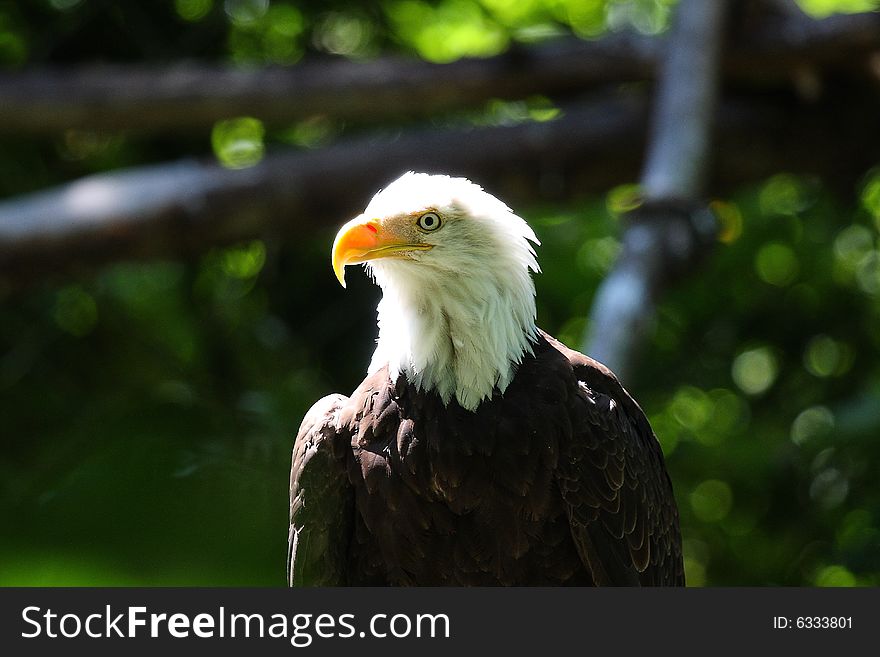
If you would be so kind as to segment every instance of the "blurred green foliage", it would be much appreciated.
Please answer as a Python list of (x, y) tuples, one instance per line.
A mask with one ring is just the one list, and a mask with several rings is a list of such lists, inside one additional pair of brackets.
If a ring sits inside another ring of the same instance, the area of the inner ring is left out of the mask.
[[(284, 244), (258, 240), (207, 252), (194, 262), (119, 263), (94, 274), (30, 288), (25, 294), (1, 290), (0, 385), (3, 449), (0, 458), (0, 585), (281, 585), (284, 577), (289, 451), (299, 420), (312, 402), (331, 391), (351, 391), (361, 379), (373, 345), (377, 291), (363, 276), (351, 275), (348, 291), (338, 287), (326, 260), (333, 231), (319, 230)], [(664, 300), (642, 368), (629, 386), (647, 411), (663, 445), (681, 508), (690, 585), (880, 585), (880, 440), (880, 175), (871, 170), (848, 200), (834, 197), (821, 181), (782, 173), (714, 205), (722, 230), (714, 253), (699, 274), (683, 281)], [(388, 0), (381, 2), (230, 0), (177, 0), (161, 3), (104, 3), (81, 0), (0, 1), (0, 67), (103, 61), (162, 63), (190, 57), (245, 65), (286, 64), (323, 53), (358, 59), (392, 51), (436, 61), (498, 53), (514, 42), (547, 38), (569, 31), (585, 37), (628, 27), (652, 34), (666, 28), (673, 2), (664, 0)], [(219, 123), (205, 134), (153, 138), (72, 130), (51, 139), (4, 138), (0, 154), (0, 196), (10, 196), (97, 171), (211, 151), (225, 167), (251, 166), (275, 145), (316, 148), (348, 128), (321, 117), (269, 131), (256, 119), (243, 117)], [(565, 204), (519, 208), (543, 241), (539, 254), (544, 272), (537, 277), (540, 324), (574, 347), (579, 344), (594, 291), (619, 252), (620, 215), (637, 203), (637, 190), (630, 185)], [(557, 111), (546, 98), (515, 103), (494, 102), (462, 119), (483, 125), (553, 119)], [(875, 0), (798, 0), (815, 15), (877, 7)]]
[(815, 17), (825, 17), (837, 13), (857, 13), (875, 10), (878, 6), (877, 0), (796, 0), (803, 10)]

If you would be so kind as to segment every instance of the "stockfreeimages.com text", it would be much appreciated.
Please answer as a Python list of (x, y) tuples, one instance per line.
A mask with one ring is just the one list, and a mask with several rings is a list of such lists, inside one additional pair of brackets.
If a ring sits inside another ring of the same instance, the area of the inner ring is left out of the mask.
[(354, 614), (304, 613), (289, 615), (281, 613), (266, 614), (229, 613), (224, 606), (213, 613), (154, 613), (142, 606), (130, 606), (121, 611), (113, 611), (107, 604), (104, 609), (87, 615), (72, 613), (61, 613), (35, 606), (24, 607), (22, 617), (25, 627), (20, 635), (24, 638), (73, 638), (77, 637), (104, 638), (170, 637), (175, 638), (279, 638), (288, 639), (294, 647), (307, 647), (317, 638), (402, 638), (407, 637), (430, 638), (450, 638), (450, 618), (445, 614), (373, 614), (360, 630)]

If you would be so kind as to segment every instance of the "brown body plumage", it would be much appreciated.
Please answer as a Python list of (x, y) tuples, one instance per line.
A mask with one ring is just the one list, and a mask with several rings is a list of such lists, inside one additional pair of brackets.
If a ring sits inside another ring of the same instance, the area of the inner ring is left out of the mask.
[(336, 394), (317, 403), (304, 421), (295, 443), (291, 481), (291, 584), (326, 585), (682, 585), (684, 580), (677, 510), (659, 446), (642, 411), (607, 369), (542, 333), (533, 356), (525, 358), (508, 390), (470, 413), (453, 402), (446, 407), (435, 393), (418, 391), (401, 376), (393, 383), (384, 369), (368, 377), (349, 399)]

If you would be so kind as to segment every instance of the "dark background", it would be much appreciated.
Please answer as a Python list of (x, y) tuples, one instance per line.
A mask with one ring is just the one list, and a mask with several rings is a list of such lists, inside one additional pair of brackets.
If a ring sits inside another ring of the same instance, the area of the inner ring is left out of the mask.
[[(43, 261), (26, 280), (3, 275), (0, 294), (0, 585), (283, 585), (289, 455), (298, 422), (312, 402), (331, 391), (350, 392), (360, 381), (373, 348), (377, 291), (361, 273), (351, 271), (347, 291), (337, 285), (328, 262), (332, 237), (349, 214), (323, 224), (299, 216), (294, 228), (218, 246), (207, 241), (184, 257), (110, 258), (116, 262), (70, 267)], [(880, 238), (880, 170), (861, 165), (853, 176), (831, 179), (825, 171), (769, 170), (755, 179), (712, 185), (721, 230), (716, 245), (700, 268), (681, 278), (662, 299), (648, 344), (626, 385), (645, 409), (662, 443), (681, 510), (689, 585), (880, 585)], [(385, 54), (438, 62), (493, 56), (543, 39), (598, 38), (623, 31), (652, 35), (666, 31), (675, 2), (654, 0), (525, 0), (390, 0), (376, 4), (338, 1), (188, 0), (128, 3), (94, 0), (0, 1), (0, 64), (8, 74), (109, 63), (160, 67), (184, 60), (251, 68), (347, 58), (354, 65)], [(207, 127), (149, 134), (136, 131), (72, 128), (53, 134), (0, 133), (0, 195), (9, 198), (105, 171), (196, 156), (236, 169), (256, 164), (268, 153), (312, 149), (366, 130), (358, 121), (318, 117), (283, 124), (236, 116)], [(581, 346), (591, 300), (619, 251), (622, 214), (631, 204), (632, 184), (585, 192), (575, 184), (517, 196), (515, 182), (487, 184), (530, 222), (539, 237), (538, 324), (573, 347)], [(555, 120), (554, 100), (534, 96), (524, 101), (492, 100), (466, 112), (420, 121), (491, 126)], [(877, 9), (871, 0), (801, 0), (798, 5), (815, 17)], [(804, 133), (804, 144), (823, 148), (825, 135)], [(358, 194), (343, 203), (354, 213), (369, 200)], [(865, 160), (880, 164), (880, 152), (867, 152)]]

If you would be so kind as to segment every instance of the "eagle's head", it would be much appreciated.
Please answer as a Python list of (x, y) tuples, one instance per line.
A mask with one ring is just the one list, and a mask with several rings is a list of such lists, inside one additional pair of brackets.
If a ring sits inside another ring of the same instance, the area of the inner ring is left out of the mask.
[(539, 243), (530, 226), (502, 202), (467, 179), (408, 172), (375, 195), (363, 213), (345, 224), (335, 238), (331, 261), (339, 282), (344, 286), (344, 266), (363, 262), (384, 292), (379, 307), (379, 340), (370, 368), (371, 373), (387, 365), (392, 379), (401, 374), (420, 389), (436, 391), (447, 404), (454, 397), (463, 408), (473, 411), (496, 390), (503, 393), (513, 377), (517, 366), (536, 338), (534, 288), (529, 271), (539, 271), (532, 243)]

